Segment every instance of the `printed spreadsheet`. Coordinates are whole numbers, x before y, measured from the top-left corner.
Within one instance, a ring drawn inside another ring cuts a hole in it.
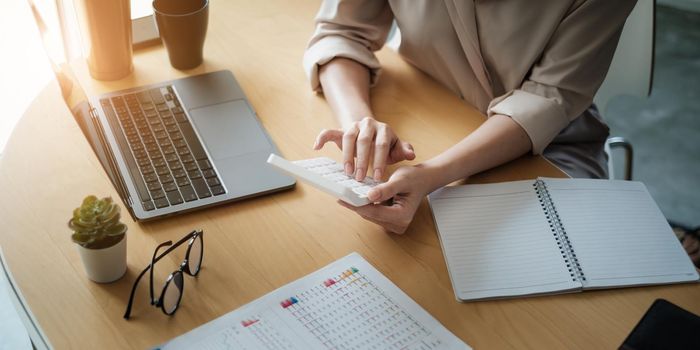
[[[261,349],[276,350],[309,349],[391,349],[422,350],[447,349],[470,349],[468,345],[457,338],[358,254],[353,253],[303,278],[276,290],[242,307],[168,342],[158,347],[162,349]]]

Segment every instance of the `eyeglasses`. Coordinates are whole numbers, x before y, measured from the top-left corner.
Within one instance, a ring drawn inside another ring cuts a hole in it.
[[[167,315],[173,315],[178,309],[182,296],[184,288],[184,283],[183,272],[194,277],[199,273],[203,258],[203,230],[191,232],[174,244],[170,241],[164,242],[157,246],[154,252],[151,262],[139,275],[133,285],[126,310],[124,316],[125,319],[129,319],[134,297],[139,282],[146,272],[150,271],[150,291],[151,305],[158,307]],[[180,265],[178,270],[173,271],[168,277],[165,282],[159,298],[154,299],[153,276],[154,264],[185,242],[189,242],[185,258]],[[166,246],[171,246],[166,250],[158,256],[159,250]]]

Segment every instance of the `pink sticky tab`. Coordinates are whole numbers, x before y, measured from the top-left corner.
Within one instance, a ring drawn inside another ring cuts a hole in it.
[[[241,322],[243,326],[243,327],[247,327],[252,325],[259,321],[257,320],[245,320]]]
[[[336,281],[332,279],[329,279],[325,281],[324,284],[326,287],[330,287],[332,285],[336,283]]]

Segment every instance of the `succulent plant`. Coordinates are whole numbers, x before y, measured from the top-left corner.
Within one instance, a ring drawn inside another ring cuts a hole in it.
[[[99,199],[92,195],[85,197],[80,207],[73,210],[73,217],[69,220],[68,225],[73,231],[71,238],[76,243],[86,248],[93,249],[100,249],[110,247],[120,242],[125,234],[127,227],[119,221],[120,217],[120,207],[109,197]]]

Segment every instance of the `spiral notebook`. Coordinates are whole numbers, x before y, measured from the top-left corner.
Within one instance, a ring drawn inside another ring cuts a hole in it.
[[[461,301],[580,291],[588,289],[621,287],[699,281],[698,273],[644,185],[639,182],[581,179],[540,179],[492,184],[445,187],[430,194],[429,200],[456,297]]]

